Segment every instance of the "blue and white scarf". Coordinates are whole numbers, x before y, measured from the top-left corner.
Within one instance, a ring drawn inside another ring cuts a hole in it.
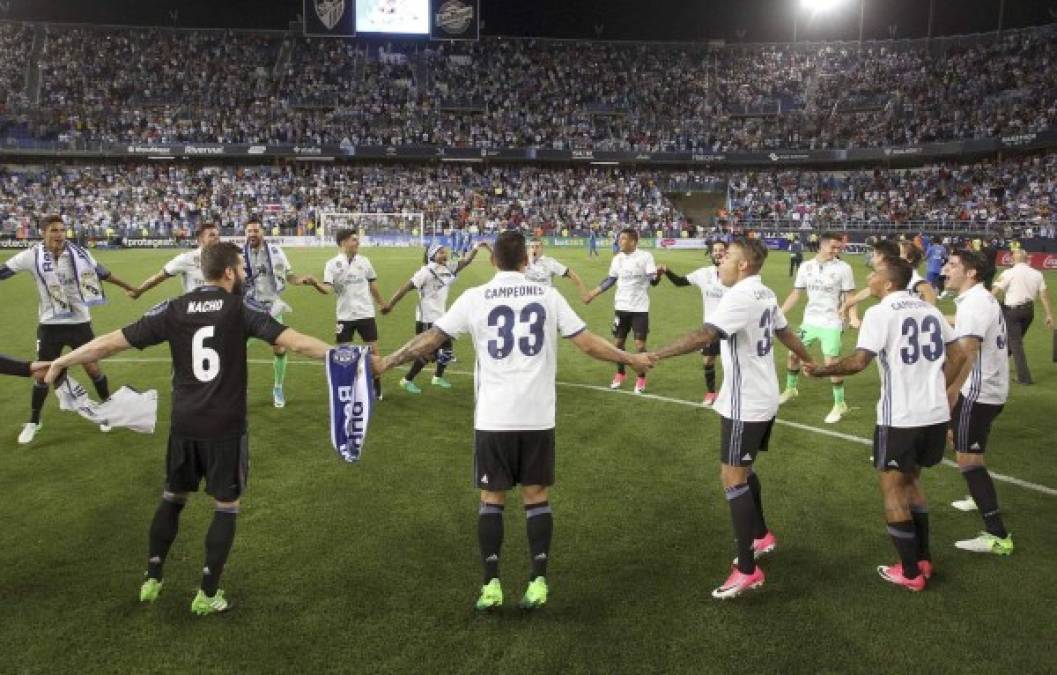
[[[287,269],[284,264],[276,267],[272,257],[274,252],[278,257],[279,252],[278,248],[273,249],[267,242],[262,242],[261,246],[264,251],[265,257],[267,263],[268,273],[272,278],[276,289],[276,293],[280,294],[285,290]],[[255,271],[251,261],[251,248],[247,242],[243,250],[247,284],[250,288],[255,280]]]
[[[39,282],[46,290],[56,318],[64,318],[73,315],[73,308],[65,288],[59,279],[57,271],[58,261],[41,242],[35,246],[35,270]],[[89,307],[105,304],[107,299],[94,262],[88,252],[81,247],[70,242],[64,242],[65,250],[69,252],[76,279],[80,298],[84,305]]]
[[[341,346],[327,351],[326,368],[330,405],[331,439],[334,449],[342,460],[349,463],[356,462],[360,459],[367,436],[368,426],[374,405],[373,377],[370,365],[370,348],[365,346]]]

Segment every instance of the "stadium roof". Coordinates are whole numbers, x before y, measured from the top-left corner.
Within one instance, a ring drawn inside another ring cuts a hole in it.
[[[550,0],[481,0],[482,35],[639,40],[724,40],[728,42],[787,42],[793,39],[794,19],[799,40],[855,40],[859,37],[861,1],[863,39],[915,38],[929,34],[930,3],[934,8],[931,34],[938,36],[994,31],[1001,25],[1007,30],[1057,21],[1057,10],[1052,0],[829,0],[836,6],[823,12],[813,11],[801,0]],[[198,27],[285,29],[301,12],[302,0],[170,0],[151,2],[139,0],[11,0],[0,4],[0,19]]]

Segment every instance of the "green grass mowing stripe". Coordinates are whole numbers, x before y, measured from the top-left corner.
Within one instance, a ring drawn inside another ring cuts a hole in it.
[[[603,393],[619,394],[697,408],[703,407],[697,402],[645,393],[641,394],[620,390],[612,390],[603,386],[557,381],[558,386],[586,389]],[[872,447],[872,440],[862,437],[777,418],[776,423],[812,433],[828,436]],[[993,479],[1052,496],[1057,496],[1057,490],[1047,486],[991,471],[990,474]],[[108,362],[149,363],[169,362],[168,359],[154,358],[118,358]],[[319,365],[317,361],[297,360],[289,360],[291,365]],[[247,359],[251,364],[271,365],[271,360],[261,359]],[[463,376],[472,376],[472,372],[447,370],[447,374]],[[943,464],[957,469],[957,463],[945,458]]]

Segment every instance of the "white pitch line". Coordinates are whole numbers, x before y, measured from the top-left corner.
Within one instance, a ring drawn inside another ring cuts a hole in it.
[[[598,385],[557,381],[556,384],[564,387],[585,389],[612,394],[617,394],[685,406],[705,410],[700,402],[690,401],[651,394],[636,394],[630,391],[614,390]],[[776,423],[809,432],[872,447],[872,440],[853,435],[777,418]],[[994,480],[1015,485],[1044,494],[1057,497],[1057,489],[988,470]],[[111,359],[106,363],[171,363],[169,358],[150,358],[134,357]],[[321,362],[290,359],[288,365],[304,365],[319,366]],[[273,360],[261,359],[248,359],[247,363],[266,365],[271,365]],[[471,376],[472,372],[448,370],[448,374]],[[957,463],[948,459],[943,459],[941,463],[957,469]]]

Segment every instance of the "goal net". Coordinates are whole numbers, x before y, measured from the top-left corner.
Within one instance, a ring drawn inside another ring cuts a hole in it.
[[[349,212],[323,212],[320,217],[320,224],[318,232],[320,244],[325,246],[334,244],[334,236],[340,229],[353,229],[359,233],[361,244],[367,246],[423,246],[435,233],[426,231],[423,212],[377,213]]]

